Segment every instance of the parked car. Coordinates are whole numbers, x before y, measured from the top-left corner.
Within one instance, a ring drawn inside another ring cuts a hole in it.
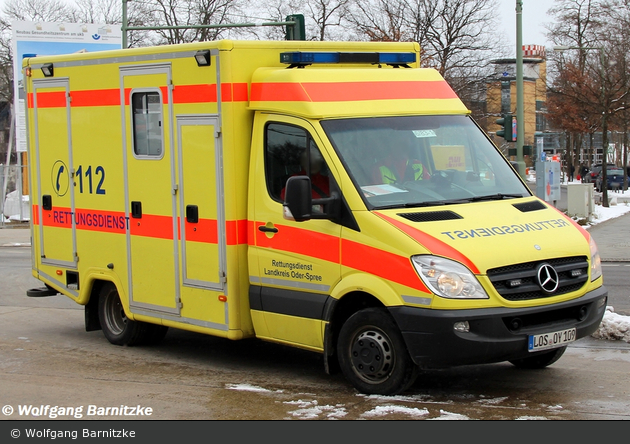
[[[584,175],[582,179],[584,183],[595,183],[595,179],[599,174],[601,172],[602,166],[601,164],[597,164],[592,166],[590,170]]]
[[[623,186],[624,176],[624,169],[619,167],[611,166],[613,167],[607,167],[606,171],[607,185],[607,190],[612,191],[622,190]],[[596,191],[601,192],[602,190],[602,176],[600,172],[595,179],[595,187]]]

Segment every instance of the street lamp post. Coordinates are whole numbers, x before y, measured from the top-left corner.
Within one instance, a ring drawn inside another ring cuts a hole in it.
[[[601,174],[602,180],[601,188],[602,192],[602,204],[605,208],[609,206],[607,190],[607,172],[608,128],[607,116],[608,112],[605,104],[606,100],[605,79],[605,68],[604,47],[583,47],[561,46],[554,46],[553,51],[560,52],[573,49],[586,51],[595,50],[599,52],[600,64],[601,98],[602,107],[604,108],[602,111],[602,149],[603,153]]]
[[[516,109],[517,115],[517,129],[516,148],[519,173],[524,179],[525,176],[525,167],[523,151],[525,134],[524,105],[524,84],[523,61],[522,28],[522,20],[523,0],[516,0],[517,33],[516,38],[517,42],[516,47],[516,77],[517,105]]]

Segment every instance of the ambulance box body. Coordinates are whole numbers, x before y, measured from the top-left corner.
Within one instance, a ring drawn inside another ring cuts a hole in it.
[[[597,249],[589,234],[570,219],[535,196],[474,121],[464,105],[436,70],[419,68],[419,46],[413,43],[283,42],[219,41],[103,52],[37,57],[24,60],[32,213],[33,274],[46,286],[28,291],[29,296],[65,295],[85,307],[86,330],[101,330],[112,344],[127,345],[158,342],[170,326],[234,340],[253,337],[323,353],[326,372],[340,370],[360,392],[392,394],[407,390],[420,369],[506,361],[522,367],[541,368],[555,362],[571,342],[595,332],[603,316],[607,300]]]

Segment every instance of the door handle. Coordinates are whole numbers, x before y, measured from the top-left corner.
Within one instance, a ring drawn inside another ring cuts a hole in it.
[[[142,218],[142,205],[140,201],[132,201],[131,204],[131,217],[134,218]]]
[[[278,231],[278,229],[274,227],[269,227],[265,225],[262,225],[257,228],[262,232],[269,233],[277,233]]]
[[[199,219],[198,212],[198,206],[196,205],[187,205],[186,208],[186,221],[189,223],[198,223]]]

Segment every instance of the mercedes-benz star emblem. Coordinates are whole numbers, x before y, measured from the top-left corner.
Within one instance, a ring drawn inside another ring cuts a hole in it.
[[[551,265],[547,263],[542,263],[538,269],[537,275],[538,283],[543,291],[549,294],[554,293],[558,289],[559,283],[559,277],[555,269]]]

